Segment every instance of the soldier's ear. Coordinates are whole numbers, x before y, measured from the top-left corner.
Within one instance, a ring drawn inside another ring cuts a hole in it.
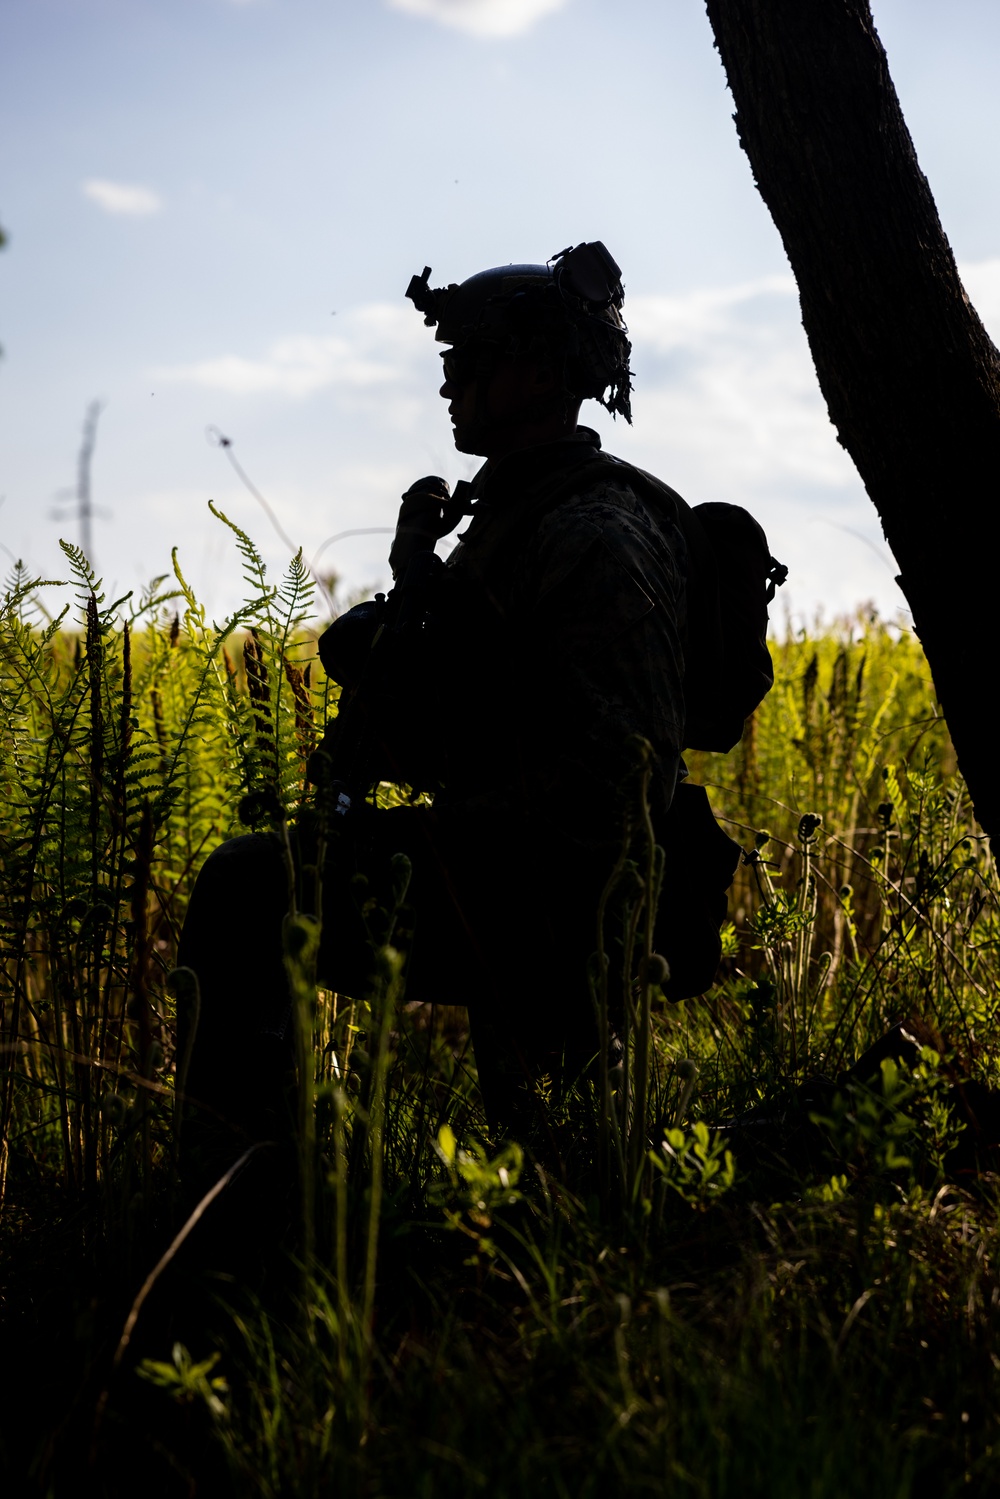
[[[553,360],[543,357],[532,362],[528,374],[529,382],[536,394],[545,394],[562,388],[562,372]]]

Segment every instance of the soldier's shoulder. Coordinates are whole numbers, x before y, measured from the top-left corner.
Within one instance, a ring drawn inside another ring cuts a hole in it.
[[[587,533],[607,535],[622,532],[658,530],[676,525],[685,503],[677,493],[655,476],[611,455],[603,455],[598,462],[581,468],[578,483],[543,517],[540,540]]]
[[[544,515],[523,556],[522,578],[542,597],[571,576],[579,580],[591,597],[600,592],[620,592],[627,587],[626,578],[651,580],[645,594],[658,596],[670,590],[670,582],[686,565],[685,543],[671,506],[641,483],[630,465],[602,465],[601,472],[581,473],[580,482]]]
[[[595,464],[594,471],[595,484],[604,485],[612,496],[621,496],[626,503],[636,500],[646,505],[651,505],[660,510],[665,507],[670,510],[687,507],[686,502],[679,493],[657,475],[627,461],[610,454],[602,454],[599,467]]]

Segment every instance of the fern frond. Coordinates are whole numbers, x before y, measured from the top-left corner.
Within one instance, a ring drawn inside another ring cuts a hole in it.
[[[99,604],[103,602],[104,594],[99,591],[103,580],[98,578],[81,547],[60,537],[59,545],[69,563],[72,575],[76,582],[85,608],[87,598],[93,594]]]

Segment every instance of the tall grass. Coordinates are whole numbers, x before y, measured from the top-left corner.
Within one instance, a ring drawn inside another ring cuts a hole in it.
[[[42,1492],[64,1491],[85,1460],[106,1492],[184,1492],[249,1494],[704,1493],[984,1492],[996,1479],[998,1240],[989,1139],[968,1099],[995,1079],[997,888],[914,637],[871,618],[788,635],[775,647],[777,683],[731,757],[690,755],[689,767],[744,850],[716,987],[684,1007],[663,1004],[652,927],[664,858],[651,833],[641,770],[613,901],[627,897],[623,1056],[611,1054],[608,962],[595,924],[594,972],[604,1063],[574,1098],[551,1101],[585,1140],[574,1176],[486,1134],[462,1011],[408,1004],[393,910],[378,922],[378,978],[370,994],[341,997],[316,986],[316,920],[299,911],[285,924],[299,1047],[298,1208],[285,1244],[295,1268],[206,1300],[198,1260],[167,1248],[183,1223],[175,1155],[185,1060],[175,1054],[176,1004],[198,1002],[183,974],[168,983],[192,879],[212,846],[241,827],[293,818],[306,793],[305,764],[334,702],[307,626],[311,600],[300,558],[273,589],[250,539],[232,527],[248,586],[247,605],[217,626],[209,624],[178,567],[139,600],[105,601],[81,554],[66,548],[76,607],[50,619],[45,585],[16,573],[0,615],[2,927],[0,998],[4,1194],[0,1246],[14,1289],[49,1306],[54,1293],[38,1230],[60,1222],[75,1259],[48,1317],[32,1312],[18,1347],[45,1367],[36,1328],[47,1328],[78,1375],[60,1410],[32,1414],[3,1459]],[[920,1044],[863,1076],[847,1070],[869,1044],[902,1019]],[[157,1259],[164,1268],[138,1309],[127,1351],[119,1338],[131,1300]],[[393,902],[404,901],[407,869],[399,865]],[[225,1190],[204,1214],[226,1214]]]
[[[17,569],[0,612],[0,688],[2,695],[0,866],[0,1037],[3,1143],[0,1201],[11,1171],[58,1180],[69,1197],[101,1202],[101,1233],[133,1210],[158,1156],[171,1153],[170,1121],[174,1068],[172,1002],[166,986],[191,885],[207,853],[237,827],[237,808],[267,787],[291,807],[302,793],[304,768],[326,692],[297,664],[311,592],[299,557],[278,589],[269,589],[256,549],[237,531],[251,593],[249,603],[218,627],[208,624],[175,559],[174,579],[160,578],[142,598],[106,601],[82,553],[63,544],[77,603],[48,619],[43,586]],[[244,666],[234,665],[226,643],[245,622]]]

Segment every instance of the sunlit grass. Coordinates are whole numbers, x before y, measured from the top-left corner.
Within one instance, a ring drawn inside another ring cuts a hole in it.
[[[178,573],[139,602],[104,603],[79,554],[68,555],[78,592],[77,612],[46,625],[35,583],[17,577],[0,620],[2,927],[0,985],[5,1185],[0,1244],[13,1290],[2,1313],[29,1390],[54,1360],[74,1372],[51,1410],[25,1395],[2,1460],[20,1484],[30,1455],[37,1493],[62,1492],[92,1453],[105,1492],[171,1494],[797,1494],[985,1492],[995,1486],[997,1225],[991,1154],[965,1102],[996,1074],[997,879],[972,814],[917,640],[872,618],[776,644],[776,685],[732,755],[687,757],[728,830],[744,845],[718,984],[700,1001],[655,1006],[629,1057],[645,1079],[613,1130],[590,1086],[557,1108],[556,1130],[585,1137],[571,1170],[486,1136],[462,1011],[407,1006],[396,950],[385,946],[381,983],[367,996],[316,992],[305,964],[297,991],[302,1052],[315,1066],[300,1125],[300,1206],[267,1275],[206,1292],[196,1256],[168,1264],[116,1372],[111,1361],[133,1296],[187,1213],[176,1174],[175,998],[168,980],[189,892],[201,862],[268,786],[293,816],[305,793],[305,764],[332,703],[307,623],[310,590],[298,565],[272,593],[251,542],[237,532],[250,594],[240,615],[213,628]],[[920,1031],[908,1067],[890,1058],[867,1079],[846,1074],[865,1047],[903,1019]]]

